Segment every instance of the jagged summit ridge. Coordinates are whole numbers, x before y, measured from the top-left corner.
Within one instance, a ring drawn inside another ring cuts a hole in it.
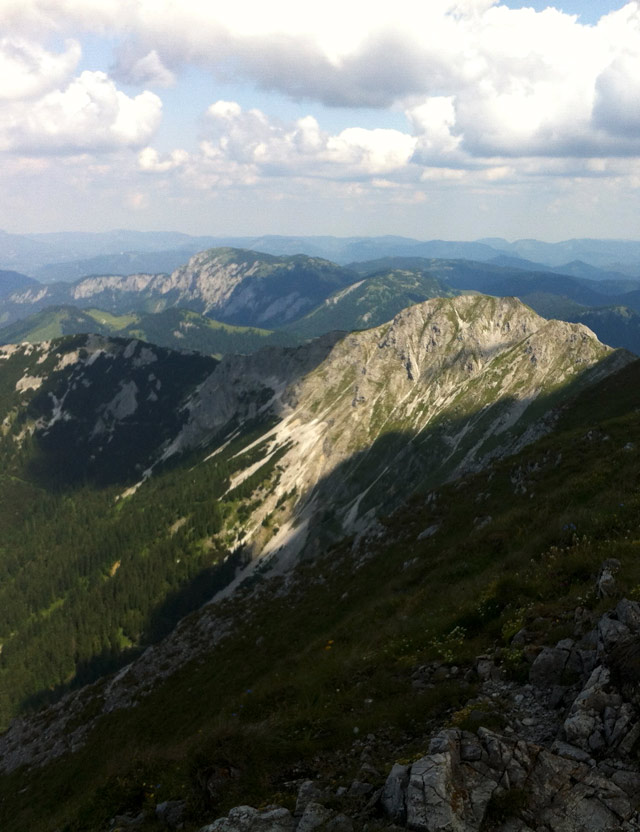
[[[248,356],[227,355],[220,363],[201,361],[197,384],[166,413],[171,398],[158,397],[155,369],[141,371],[123,362],[109,378],[115,385],[103,402],[78,395],[81,389],[93,389],[100,363],[78,361],[78,346],[85,350],[100,339],[81,339],[68,355],[62,341],[63,364],[45,363],[48,346],[24,377],[25,393],[38,381],[42,427],[53,421],[52,443],[63,429],[77,446],[86,430],[88,446],[104,435],[104,407],[109,411],[109,445],[139,417],[124,408],[123,391],[132,391],[130,373],[136,370],[137,399],[155,412],[153,424],[167,424],[156,434],[163,444],[145,444],[145,458],[139,457],[138,470],[152,472],[155,463],[202,447],[208,457],[233,437],[241,439],[250,422],[257,438],[241,450],[252,454],[252,466],[242,467],[232,476],[232,490],[277,456],[278,474],[268,494],[261,494],[239,542],[250,544],[254,553],[297,552],[307,543],[307,528],[318,527],[318,506],[331,509],[340,532],[364,529],[376,513],[394,508],[399,498],[398,477],[407,488],[430,487],[444,480],[485,466],[492,458],[514,452],[551,428],[554,410],[577,386],[590,384],[631,360],[628,354],[605,347],[585,326],[545,320],[516,299],[470,295],[429,300],[408,308],[380,327],[350,334],[333,333],[296,348],[271,347]],[[265,541],[261,524],[280,501],[293,494],[278,532]],[[69,377],[52,376],[51,387],[47,377],[68,367]],[[177,362],[167,354],[161,361]]]
[[[240,249],[216,248],[197,253],[184,265],[169,274],[102,275],[85,277],[71,284],[61,283],[20,289],[7,296],[3,312],[8,319],[15,320],[39,309],[56,304],[73,304],[80,307],[96,305],[111,312],[124,313],[133,310],[156,312],[178,305],[206,315],[213,315],[229,323],[281,325],[305,313],[336,291],[355,281],[358,275],[327,261],[302,255],[278,257]]]
[[[167,452],[206,442],[206,437],[220,430],[232,407],[219,408],[221,390],[232,391],[235,401],[262,401],[262,412],[280,418],[251,447],[263,446],[265,461],[279,452],[280,478],[272,494],[267,496],[247,527],[244,543],[254,542],[263,553],[298,553],[308,540],[307,530],[317,526],[318,506],[334,505],[343,532],[365,528],[377,511],[391,509],[397,502],[397,478],[409,487],[427,486],[485,466],[492,458],[514,452],[550,429],[554,410],[574,385],[590,384],[632,360],[628,354],[605,347],[585,326],[545,320],[516,299],[475,296],[430,300],[407,309],[381,327],[322,342],[323,357],[318,343],[296,349],[222,361],[191,400],[186,425]],[[284,496],[294,491],[299,496],[290,517],[264,547],[255,543],[262,522]],[[315,368],[298,374],[291,372],[292,354],[299,363]],[[308,350],[315,350],[319,362],[308,362]],[[246,476],[241,472],[234,481],[234,488]]]

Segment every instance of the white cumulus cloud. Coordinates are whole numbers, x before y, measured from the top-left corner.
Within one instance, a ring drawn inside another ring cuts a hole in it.
[[[162,103],[158,97],[149,91],[131,98],[120,91],[105,73],[85,71],[62,90],[55,90],[34,101],[12,103],[0,109],[0,150],[23,153],[70,153],[99,150],[113,150],[119,148],[146,144],[157,128],[161,118]]]
[[[619,135],[634,140],[637,149],[640,138],[640,57],[637,53],[618,57],[598,76],[595,89],[594,121],[595,125],[610,135]]]
[[[409,110],[420,138],[418,151],[426,159],[441,151],[449,159],[453,152],[476,158],[625,154],[639,152],[637,110],[640,57],[640,4],[635,0],[602,17],[596,26],[581,25],[575,17],[550,7],[539,13],[530,8],[510,9],[495,0],[395,0],[394,4],[367,0],[325,0],[321,5],[290,0],[237,0],[233,3],[205,3],[200,0],[136,0],[5,0],[0,8],[0,26],[18,32],[36,32],[46,26],[61,33],[81,27],[123,38],[114,77],[136,84],[171,85],[185,64],[198,64],[226,79],[252,82],[256,87],[281,93],[299,101],[318,101],[331,106],[384,108],[395,106]]]
[[[184,167],[189,159],[189,155],[186,151],[179,149],[173,151],[162,158],[155,148],[150,147],[146,147],[139,153],[138,160],[139,167],[142,171],[154,173],[165,173],[173,169]]]
[[[30,99],[41,95],[59,86],[70,78],[80,58],[81,50],[77,41],[71,40],[67,41],[65,51],[58,54],[47,51],[35,42],[13,37],[1,37],[0,42],[0,100],[13,100]]]
[[[209,131],[207,142],[210,158],[215,154],[220,161],[225,160],[251,167],[253,171],[268,175],[296,175],[309,177],[350,178],[391,174],[404,168],[412,157],[416,143],[415,138],[398,130],[351,127],[333,135],[321,129],[315,117],[307,116],[287,125],[271,120],[263,113],[256,109],[245,111],[235,102],[218,101],[208,109]]]

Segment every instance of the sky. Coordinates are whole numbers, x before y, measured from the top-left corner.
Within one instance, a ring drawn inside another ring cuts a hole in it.
[[[473,0],[207,0],[0,0],[0,229],[16,233],[124,228],[215,235],[307,234],[362,235],[397,234],[423,239],[536,238],[552,241],[574,237],[640,238],[640,2],[569,0],[557,4]]]

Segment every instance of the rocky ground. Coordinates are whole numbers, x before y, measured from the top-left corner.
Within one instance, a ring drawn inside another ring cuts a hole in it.
[[[423,832],[628,832],[640,829],[640,772],[637,760],[640,737],[640,604],[623,598],[593,625],[588,610],[576,609],[574,638],[565,638],[552,647],[532,644],[533,634],[522,630],[512,640],[513,649],[522,650],[531,663],[526,683],[506,680],[504,655],[478,656],[474,668],[463,669],[440,664],[416,668],[413,684],[418,690],[463,673],[479,682],[472,697],[456,718],[466,727],[447,726],[432,734],[426,755],[413,762],[395,763],[384,780],[373,765],[375,748],[386,741],[373,735],[355,740],[352,751],[363,763],[356,781],[340,784],[309,780],[299,781],[295,810],[275,805],[259,808],[239,806],[202,828],[200,832],[348,832],[355,830],[408,829]],[[179,802],[158,805],[156,816],[167,828],[181,828],[185,809]],[[604,564],[599,581],[599,593],[611,592],[616,564]],[[468,731],[474,720],[485,721],[488,713],[499,717],[500,728],[479,727]],[[113,825],[135,825],[137,818],[117,818]]]

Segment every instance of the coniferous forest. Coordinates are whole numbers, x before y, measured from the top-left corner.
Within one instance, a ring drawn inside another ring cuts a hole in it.
[[[198,607],[229,581],[243,557],[238,547],[246,498],[276,474],[277,459],[271,459],[238,487],[229,491],[229,477],[248,463],[241,447],[253,437],[251,429],[210,460],[184,458],[156,470],[154,476],[135,489],[142,477],[140,460],[157,439],[152,414],[137,413],[125,422],[127,428],[99,448],[81,444],[86,438],[76,423],[58,421],[43,435],[29,436],[26,428],[50,408],[51,390],[36,390],[26,408],[19,408],[15,392],[7,393],[3,436],[0,440],[0,485],[3,496],[0,509],[0,724],[5,727],[13,715],[54,700],[70,688],[89,682],[129,661],[147,646],[166,635],[186,613]],[[158,348],[153,388],[170,397],[178,384],[187,390],[216,364],[211,358],[178,355]],[[43,352],[28,346],[5,362],[3,378],[9,391],[29,364],[35,365]],[[110,390],[103,378],[97,387],[77,386],[66,404],[89,413]],[[98,376],[110,360],[115,378],[122,355],[98,358],[90,368]],[[61,340],[55,361],[83,339],[76,337]],[[143,366],[126,376],[142,385]]]

